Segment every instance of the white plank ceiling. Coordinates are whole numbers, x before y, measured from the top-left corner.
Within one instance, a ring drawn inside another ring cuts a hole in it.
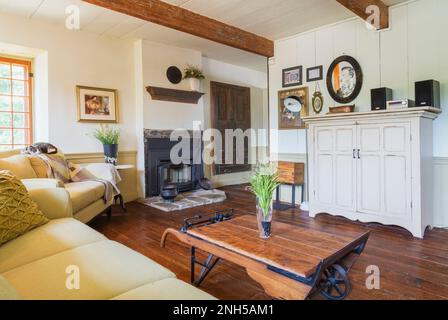
[[[74,4],[79,6],[81,14],[81,29],[101,35],[123,38],[142,38],[147,40],[160,42],[175,46],[184,47],[201,51],[206,56],[224,61],[258,70],[266,70],[266,59],[261,57],[180,32],[88,4],[78,0],[0,0],[0,12],[22,16],[32,19],[46,20],[63,25],[66,17],[65,10],[68,5]],[[341,6],[334,0],[164,0],[164,1],[221,21],[274,40],[289,36],[327,24],[333,23],[353,16],[351,12]],[[390,6],[406,0],[385,0]]]

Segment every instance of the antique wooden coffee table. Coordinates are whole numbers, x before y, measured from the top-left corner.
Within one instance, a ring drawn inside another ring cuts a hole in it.
[[[229,261],[245,268],[249,276],[259,283],[269,295],[277,299],[300,300],[305,299],[317,291],[329,300],[341,300],[347,297],[350,292],[350,285],[348,274],[352,264],[363,251],[369,238],[370,232],[360,231],[352,231],[348,234],[334,234],[277,222],[272,223],[273,235],[269,240],[263,240],[259,238],[255,216],[244,216],[234,217],[232,212],[220,212],[207,217],[199,216],[186,220],[182,230],[168,229],[163,236],[160,246],[165,247],[167,236],[171,234],[187,245],[191,246],[191,282],[197,286],[201,284],[210,272],[221,259]],[[196,248],[211,254],[205,262],[199,262],[196,257]],[[199,278],[195,281],[195,264],[202,266]]]

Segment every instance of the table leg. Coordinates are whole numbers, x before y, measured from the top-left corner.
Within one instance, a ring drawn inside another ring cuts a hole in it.
[[[296,186],[294,185],[292,185],[292,199],[291,208],[295,208],[296,204],[295,201],[296,203]]]
[[[196,249],[197,248],[193,247],[191,249],[191,261],[190,259],[191,267],[191,284],[194,285],[195,281],[195,273],[196,255]]]
[[[127,212],[126,206],[125,205],[123,196],[121,194],[117,195],[116,194],[114,201],[115,199],[115,204],[117,200],[119,201],[120,205],[120,206],[124,212]]]

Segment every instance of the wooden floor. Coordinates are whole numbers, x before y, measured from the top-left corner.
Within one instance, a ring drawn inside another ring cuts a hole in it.
[[[371,230],[372,234],[366,249],[362,256],[355,264],[350,274],[353,290],[348,299],[448,299],[448,230],[435,230],[427,232],[425,240],[414,239],[408,232],[402,229],[371,224],[361,226]],[[240,186],[224,188],[228,196],[228,200],[222,204],[207,206],[174,213],[167,213],[136,203],[128,204],[128,213],[123,213],[119,208],[114,209],[113,219],[109,221],[102,215],[90,225],[111,239],[119,242],[143,254],[171,270],[182,280],[189,282],[189,248],[172,239],[168,240],[166,249],[161,249],[159,245],[164,230],[169,227],[180,228],[184,219],[199,214],[203,214],[225,209],[233,208],[237,214],[254,214],[255,198]],[[227,262],[220,262],[203,284],[202,289],[220,299],[270,299],[258,284],[248,277],[243,269]],[[298,210],[291,210],[283,212],[276,212],[274,219],[283,222],[336,233],[342,233],[356,225],[361,225],[342,218],[321,215],[314,219],[309,218],[307,214]],[[366,268],[371,265],[379,266],[381,273],[381,290],[368,290],[365,285],[367,277]],[[312,298],[319,299],[319,295]]]

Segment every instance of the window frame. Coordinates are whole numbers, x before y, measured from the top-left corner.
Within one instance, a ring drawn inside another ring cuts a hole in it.
[[[25,89],[29,95],[25,96],[18,96],[13,94],[13,81],[16,80],[21,81],[23,80],[14,79],[12,73],[12,66],[11,69],[11,78],[0,78],[0,79],[9,80],[11,81],[11,89],[10,93],[11,101],[11,125],[12,137],[11,144],[0,144],[0,146],[9,146],[12,148],[9,150],[18,150],[14,147],[23,145],[21,144],[14,143],[14,114],[24,114],[28,116],[29,122],[29,128],[23,128],[24,132],[25,130],[25,146],[33,144],[34,140],[34,130],[33,107],[33,86],[32,65],[32,61],[24,59],[9,57],[0,55],[0,63],[6,63],[12,65],[10,66],[17,65],[23,66],[27,68],[27,72],[25,75],[25,79],[23,82],[27,83],[27,88]],[[25,98],[28,103],[28,111],[22,112],[14,112],[14,108],[13,99],[15,96]],[[27,135],[30,137],[27,140]],[[18,129],[22,129],[22,128],[15,128]]]

